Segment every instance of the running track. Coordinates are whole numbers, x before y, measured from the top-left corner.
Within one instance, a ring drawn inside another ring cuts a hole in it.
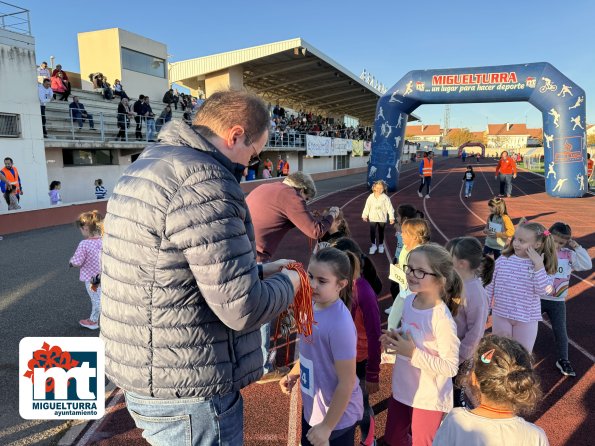
[[[592,433],[595,429],[595,420],[588,415],[595,413],[595,343],[591,321],[595,306],[595,274],[589,271],[585,273],[577,273],[571,282],[570,298],[567,304],[568,333],[571,340],[570,357],[578,376],[574,378],[562,377],[554,366],[556,359],[552,332],[545,324],[541,324],[534,353],[538,372],[542,380],[544,399],[531,419],[545,430],[552,446],[569,445],[578,446],[592,444]],[[488,160],[474,166],[477,174],[472,198],[464,199],[462,193],[462,178],[465,165],[458,160],[452,159],[439,164],[434,174],[431,200],[422,200],[417,195],[418,178],[415,171],[403,172],[400,181],[401,189],[391,196],[394,206],[403,203],[411,203],[424,211],[433,228],[432,240],[442,245],[449,238],[462,235],[472,235],[480,238],[488,213],[487,202],[499,190],[493,176],[495,164]],[[509,214],[515,223],[522,217],[538,221],[547,226],[560,219],[571,225],[575,239],[588,250],[593,258],[595,254],[595,236],[592,218],[595,207],[595,196],[590,196],[580,199],[555,199],[544,193],[544,179],[529,172],[521,172],[513,184],[513,197],[507,200]],[[260,386],[255,384],[243,390],[245,421],[245,444],[249,446],[298,445],[300,411],[297,394],[292,398],[282,395],[276,383]],[[146,445],[127,413],[121,398],[121,392],[117,391],[110,402],[110,415],[87,431],[76,443],[82,445]],[[342,206],[355,238],[366,251],[369,245],[367,225],[361,221],[360,215],[369,192],[363,184],[326,195],[312,204],[311,208],[320,209],[334,205]],[[381,391],[370,399],[376,413],[377,437],[381,439],[386,419],[386,402],[390,395],[391,366],[383,364],[381,372]],[[289,233],[276,257],[296,259],[306,263],[309,255],[309,242],[296,229]],[[387,255],[377,254],[373,257],[381,278],[388,275],[389,255],[394,249],[394,229],[387,230]],[[389,306],[388,279],[385,284],[380,302],[383,320],[387,317],[382,311]],[[285,355],[281,349],[277,362],[284,362]]]

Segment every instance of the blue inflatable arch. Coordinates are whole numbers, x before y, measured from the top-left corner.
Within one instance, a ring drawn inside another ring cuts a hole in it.
[[[403,147],[408,115],[421,105],[430,104],[507,102],[527,101],[541,111],[543,116],[543,137],[545,166],[554,171],[556,175],[548,175],[545,180],[546,191],[551,196],[567,198],[581,197],[587,190],[586,160],[586,100],[584,90],[570,80],[549,63],[532,63],[528,64],[454,69],[426,70],[411,71],[381,97],[377,106],[371,156],[368,168],[368,182],[384,179],[391,191],[397,191],[401,152]]]

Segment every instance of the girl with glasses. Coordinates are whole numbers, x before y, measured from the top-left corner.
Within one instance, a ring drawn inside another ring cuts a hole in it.
[[[436,432],[444,415],[453,408],[453,388],[452,379],[458,372],[460,343],[453,318],[462,302],[463,281],[454,268],[451,255],[442,247],[436,244],[426,244],[411,251],[405,268],[409,288],[412,293],[405,300],[400,331],[386,330],[381,338],[384,347],[396,351],[397,355],[392,378],[392,396],[389,400],[385,436],[385,442],[392,446],[408,446],[410,431],[413,445],[431,445]]]
[[[403,222],[401,228],[403,243],[403,247],[400,252],[397,267],[404,272],[408,256],[411,251],[418,246],[426,244],[430,241],[431,232],[429,224],[424,220],[420,218],[411,218]],[[388,328],[393,330],[397,328],[401,319],[405,299],[411,292],[408,287],[404,287],[395,298],[388,319]]]

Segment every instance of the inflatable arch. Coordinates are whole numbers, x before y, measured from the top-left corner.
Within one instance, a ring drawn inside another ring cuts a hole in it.
[[[390,191],[397,190],[399,176],[400,158],[404,142],[408,115],[422,104],[508,102],[527,101],[541,111],[543,116],[543,134],[545,163],[556,175],[549,175],[545,180],[546,191],[551,196],[567,198],[580,197],[586,192],[587,183],[586,168],[586,107],[584,90],[570,80],[549,63],[533,63],[529,64],[467,68],[411,71],[381,97],[377,106],[371,156],[368,168],[368,183],[381,179],[387,182]]]
[[[482,158],[485,157],[485,151],[486,149],[484,144],[480,142],[466,142],[458,147],[458,156],[460,157],[464,148],[471,147],[480,147],[482,151]]]

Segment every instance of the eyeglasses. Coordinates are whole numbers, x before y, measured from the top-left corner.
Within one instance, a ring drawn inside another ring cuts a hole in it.
[[[433,273],[426,272],[420,269],[415,269],[409,266],[410,265],[406,265],[405,264],[404,269],[405,274],[412,274],[415,278],[419,279],[423,279],[427,275],[437,277],[437,274]]]
[[[260,163],[261,161],[259,154],[254,145],[252,139],[246,131],[244,129],[245,139],[245,145],[250,144],[253,150],[254,154],[253,154],[248,162],[248,167],[251,167],[256,165]]]

